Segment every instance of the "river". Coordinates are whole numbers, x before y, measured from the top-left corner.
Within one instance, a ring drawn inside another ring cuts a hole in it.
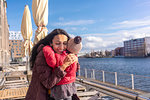
[[[107,71],[112,72],[116,72],[129,74],[140,75],[145,76],[149,76],[150,78],[150,57],[148,58],[79,58],[79,62],[82,69],[83,68],[94,69]]]

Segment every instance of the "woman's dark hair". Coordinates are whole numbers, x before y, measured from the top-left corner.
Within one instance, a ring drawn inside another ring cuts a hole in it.
[[[30,60],[30,63],[31,71],[34,65],[35,60],[38,53],[37,50],[40,45],[43,44],[44,46],[49,45],[50,45],[50,42],[51,44],[53,39],[56,35],[61,34],[62,34],[68,37],[68,41],[70,38],[70,37],[65,30],[61,29],[54,29],[54,30],[43,39],[42,39],[32,48]]]

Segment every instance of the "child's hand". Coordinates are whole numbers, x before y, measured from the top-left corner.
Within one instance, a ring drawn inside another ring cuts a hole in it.
[[[75,62],[78,62],[78,59],[76,55],[74,54],[69,54],[69,56],[68,54],[64,60],[64,62],[62,66],[60,67],[64,70],[69,66]]]

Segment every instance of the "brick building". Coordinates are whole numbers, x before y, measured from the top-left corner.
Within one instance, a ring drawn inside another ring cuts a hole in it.
[[[24,43],[23,40],[21,33],[22,32],[18,32],[10,31],[9,34],[9,51],[11,56],[11,60],[14,61],[19,61],[23,58],[21,57],[24,57],[24,52],[23,48],[22,48]]]

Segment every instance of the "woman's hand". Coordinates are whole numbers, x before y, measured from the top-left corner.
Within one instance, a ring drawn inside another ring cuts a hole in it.
[[[62,67],[61,65],[62,70],[64,70],[69,66],[75,62],[78,62],[78,57],[74,54],[68,54],[64,60],[63,63]]]

